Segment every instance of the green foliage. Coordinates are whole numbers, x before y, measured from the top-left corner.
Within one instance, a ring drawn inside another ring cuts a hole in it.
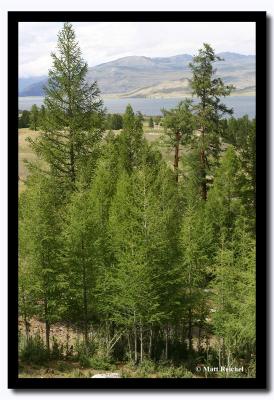
[[[150,128],[154,128],[154,124],[153,119],[151,116],[149,119],[149,126]]]
[[[162,122],[166,133],[170,139],[170,145],[174,146],[176,143],[176,134],[179,134],[179,141],[181,145],[188,142],[192,134],[194,127],[194,119],[191,110],[192,105],[192,101],[188,99],[184,100],[186,101],[181,101],[176,108],[170,109],[172,110],[167,110],[163,109],[162,112],[164,116]]]
[[[22,113],[21,117],[19,117],[18,126],[19,130],[21,128],[25,128],[29,127],[30,123],[30,112],[26,110],[23,110]]]
[[[35,103],[31,108],[30,115],[30,128],[35,131],[36,131],[38,126],[39,120],[39,112],[38,108]]]
[[[106,128],[112,130],[119,130],[123,128],[123,119],[122,115],[118,114],[108,114],[106,120]]]
[[[81,51],[76,40],[74,31],[70,23],[65,23],[62,30],[58,33],[57,53],[52,53],[53,65],[49,72],[48,85],[44,88],[45,94],[45,117],[42,125],[43,133],[35,140],[29,140],[36,154],[47,162],[53,175],[57,176],[62,184],[66,183],[74,186],[79,171],[91,156],[95,157],[98,144],[102,137],[102,127],[103,121],[102,102],[99,97],[99,90],[96,82],[90,84],[85,80],[88,69],[87,63],[81,58]]]
[[[228,350],[239,351],[240,347],[247,345],[254,350],[255,342],[255,242],[251,235],[247,230],[247,222],[243,219],[238,219],[231,242],[225,243],[223,234],[220,248],[217,254],[215,265],[215,277],[212,282],[212,286],[214,290],[214,302],[216,310],[213,316],[213,323],[215,331],[219,337],[223,338]]]
[[[40,336],[36,336],[34,337],[30,337],[30,338],[26,343],[26,344],[23,348],[20,353],[20,357],[21,361],[30,363],[39,364],[44,364],[49,358],[49,354],[47,350],[41,337]]]
[[[183,367],[177,367],[179,368],[171,367],[163,371],[161,371],[158,377],[161,378],[191,378],[193,377],[193,373]]]
[[[133,170],[133,169],[140,165],[142,158],[142,151],[144,147],[143,127],[142,122],[139,116],[134,114],[132,107],[128,105],[125,113],[123,119],[123,129],[122,133],[118,136],[119,150],[119,155],[121,166],[130,174]]]
[[[209,45],[204,45],[191,64],[193,94],[198,97],[198,103],[180,102],[176,108],[164,112],[163,123],[169,144],[175,148],[174,166],[178,173],[173,172],[153,143],[149,145],[143,134],[143,116],[128,105],[123,116],[114,114],[105,118],[96,83],[89,85],[86,81],[87,66],[84,62],[71,24],[66,23],[58,36],[57,54],[53,54],[53,66],[50,72],[44,108],[33,107],[31,113],[32,128],[40,127],[44,132],[31,145],[43,162],[30,166],[25,188],[19,200],[19,312],[27,338],[20,337],[20,358],[26,362],[37,363],[62,359],[64,351],[58,337],[54,339],[50,350],[50,329],[53,323],[65,324],[83,334],[83,342],[78,342],[68,357],[83,368],[109,370],[113,368],[113,361],[129,361],[122,376],[194,377],[191,371],[196,361],[209,365],[213,361],[236,365],[238,360],[243,360],[250,377],[255,375],[255,207],[256,179],[255,122],[247,118],[222,120],[222,115],[230,111],[220,102],[220,97],[228,95],[232,89],[215,76],[214,63],[220,60]],[[39,337],[29,338],[29,322],[33,317],[46,324],[46,346]],[[160,122],[160,117],[148,120],[150,127]],[[183,148],[183,155],[179,180],[178,175],[180,153]],[[79,377],[87,376],[78,370]]]
[[[240,193],[248,216],[251,220],[255,221],[256,203],[256,123],[255,119],[249,120],[248,116],[243,117],[238,119],[232,118],[224,122],[223,134],[224,140],[233,145],[237,151],[242,171],[241,182],[241,189]],[[253,224],[253,230],[255,230],[255,226]]]
[[[223,61],[220,57],[216,56],[214,51],[210,45],[205,43],[199,51],[198,55],[193,57],[193,62],[189,64],[193,76],[191,80],[192,95],[198,98],[198,103],[192,106],[195,117],[195,123],[197,131],[193,139],[200,153],[199,168],[200,166],[201,196],[205,201],[207,197],[207,177],[212,165],[215,165],[220,149],[221,126],[220,121],[223,115],[228,114],[232,114],[233,110],[227,108],[224,104],[220,102],[220,97],[224,97],[229,95],[233,89],[233,85],[225,85],[221,78],[215,78],[216,71],[213,66],[216,61]]]
[[[51,359],[59,360],[63,358],[63,345],[57,342],[59,341],[54,337],[53,338],[53,342],[50,355]]]
[[[243,173],[241,168],[241,164],[238,156],[231,145],[224,153],[219,166],[215,172],[214,185],[210,191],[209,189],[207,207],[210,218],[217,234],[224,228],[228,234],[232,231],[236,220],[243,211],[243,206],[241,200],[241,188],[242,190],[241,182]]]
[[[108,359],[100,358],[88,358],[90,359],[85,359],[84,364],[86,365],[81,364],[83,367],[90,368],[97,370],[105,370],[107,371],[112,369],[112,365]],[[80,361],[80,363],[84,360]]]

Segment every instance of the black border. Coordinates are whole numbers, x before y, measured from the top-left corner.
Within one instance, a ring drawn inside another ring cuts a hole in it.
[[[266,12],[262,11],[218,12],[148,11],[141,12],[129,11],[72,11],[68,12],[62,11],[43,12],[29,11],[9,11],[8,16],[8,202],[9,206],[8,211],[9,228],[8,233],[8,255],[9,259],[8,276],[8,301],[9,305],[8,322],[8,388],[21,389],[169,389],[267,389],[266,346],[267,341],[266,320],[267,311],[266,286],[266,231],[265,227],[266,219],[266,179],[267,175],[266,154],[266,60],[267,38],[266,31],[267,25]],[[151,22],[256,22],[256,104],[257,134],[257,168],[257,193],[261,194],[257,198],[257,256],[256,291],[257,311],[256,315],[257,333],[257,378],[220,378],[198,379],[188,378],[184,379],[168,378],[164,379],[148,378],[107,379],[61,378],[18,378],[18,334],[18,300],[17,296],[18,280],[17,270],[18,260],[17,248],[18,242],[18,142],[14,138],[18,128],[18,22],[50,22],[58,22],[62,21],[81,22],[124,22],[128,21]],[[259,238],[263,246],[259,247]]]

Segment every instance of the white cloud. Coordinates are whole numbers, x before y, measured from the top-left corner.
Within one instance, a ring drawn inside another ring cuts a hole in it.
[[[245,22],[162,22],[75,22],[73,25],[85,60],[92,66],[121,57],[132,55],[142,55],[150,57],[167,56],[186,53],[195,54],[205,41],[210,43],[217,52],[228,51],[246,54],[255,54],[255,23]],[[51,64],[50,53],[55,50],[58,32],[62,27],[62,23],[44,22],[19,23],[19,77],[46,75]]]

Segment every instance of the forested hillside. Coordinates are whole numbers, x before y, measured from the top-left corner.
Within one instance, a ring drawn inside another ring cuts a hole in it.
[[[86,83],[87,65],[82,58],[72,25],[65,23],[58,36],[58,44],[45,93],[45,106],[42,110],[32,109],[30,116],[33,130],[39,129],[40,134],[29,139],[29,145],[35,156],[27,162],[28,174],[19,198],[19,292],[20,338],[19,357],[22,376],[33,366],[50,366],[54,360],[56,369],[77,368],[77,376],[87,376],[81,370],[119,370],[122,377],[254,377],[256,361],[255,346],[255,278],[256,122],[245,117],[236,120],[219,99],[233,92],[233,87],[224,83],[218,76],[218,58],[209,44],[204,44],[190,64],[192,94],[200,100],[194,104],[190,98],[171,110],[163,110],[161,119],[149,119],[149,130],[161,122],[164,132],[162,143],[172,151],[172,165],[154,143],[145,139],[142,115],[134,113],[129,104],[123,116],[106,116],[97,83]],[[30,328],[33,319],[44,326],[44,335],[35,336]],[[56,325],[67,331],[67,341],[55,330]],[[69,332],[74,332],[75,340],[71,345],[68,339]]]

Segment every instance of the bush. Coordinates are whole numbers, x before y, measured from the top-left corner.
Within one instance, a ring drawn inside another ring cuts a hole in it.
[[[95,358],[95,357],[90,359],[90,368],[92,368],[98,370],[102,369],[103,370],[111,370],[112,368],[111,362],[109,359],[105,358]]]
[[[155,372],[157,368],[155,364],[152,360],[146,359],[139,365],[138,370],[139,372],[147,374]]]
[[[69,364],[65,362],[61,361],[60,361],[57,366],[58,371],[63,372],[71,371],[74,368]]]
[[[51,358],[55,360],[62,359],[63,357],[63,345],[59,345],[57,340],[53,337],[53,345],[51,351]]]
[[[85,355],[81,355],[81,356],[79,359],[79,360],[81,367],[86,368],[91,368],[97,370],[106,370],[108,371],[112,369],[112,365],[110,360],[106,358],[90,357],[89,357]]]
[[[164,378],[192,378],[193,376],[192,372],[188,370],[184,367],[177,367],[179,368],[172,367],[168,367],[170,368],[162,369],[160,372],[159,377]]]
[[[86,357],[91,358],[95,353],[97,349],[95,343],[90,341],[91,342],[86,343],[82,341],[82,342],[77,341],[75,346],[76,356],[76,360],[80,361],[81,358],[85,359],[84,358]]]
[[[41,337],[38,335],[30,338],[22,349],[20,355],[21,361],[39,364],[43,363],[48,360],[49,356],[48,352]]]

